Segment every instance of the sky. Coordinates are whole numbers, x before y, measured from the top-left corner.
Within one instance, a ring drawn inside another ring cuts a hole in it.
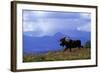
[[[27,10],[23,10],[23,33],[29,36],[38,37],[48,36],[52,36],[56,34],[58,32],[62,32],[60,33],[66,34],[67,32],[74,31],[79,31],[90,32],[91,30],[91,15],[90,13],[78,12],[64,12],[48,11],[41,11]]]

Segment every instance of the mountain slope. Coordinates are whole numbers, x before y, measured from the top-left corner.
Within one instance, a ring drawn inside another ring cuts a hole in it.
[[[42,52],[53,51],[62,50],[60,49],[64,48],[59,45],[60,41],[59,40],[63,37],[69,37],[74,40],[81,40],[82,44],[86,42],[88,40],[90,40],[90,32],[86,32],[76,31],[78,32],[74,31],[70,31],[70,32],[66,34],[68,35],[63,34],[59,32],[57,33],[53,36],[48,36],[40,37],[36,37],[25,35],[23,35],[23,52],[27,53],[32,52]]]

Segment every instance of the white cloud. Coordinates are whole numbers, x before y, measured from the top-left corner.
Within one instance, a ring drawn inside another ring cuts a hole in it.
[[[34,31],[38,29],[37,25],[33,22],[24,22],[23,25],[23,31],[26,32],[30,31]]]
[[[23,29],[24,32],[31,32],[29,31],[34,32],[35,32],[39,30],[42,30],[38,32],[42,32],[39,34],[42,36],[47,35],[51,36],[49,35],[54,35],[55,33],[60,32],[66,31],[67,33],[67,30],[75,30],[77,27],[78,26],[81,24],[77,22],[79,22],[79,20],[76,21],[76,18],[75,20],[71,19],[59,19],[56,18],[52,19],[40,19],[36,22],[32,21],[34,22],[24,22]]]
[[[82,26],[78,27],[77,26],[77,30],[82,31],[90,32],[91,31],[91,27],[89,23]]]
[[[34,18],[38,18],[43,17],[48,15],[48,12],[40,11],[24,11],[23,16],[23,20],[29,21],[33,19]]]
[[[91,18],[91,14],[89,13],[80,13],[80,17],[84,18],[85,19],[90,19]]]
[[[90,21],[87,21],[87,19],[90,19],[90,14],[88,13],[79,13],[79,19],[77,16],[76,18],[72,16],[71,17],[69,16],[65,18],[60,18],[59,16],[55,18],[51,18],[47,15],[49,14],[49,15],[53,13],[51,13],[45,12],[45,13],[41,11],[27,11],[29,12],[25,12],[23,19],[23,31],[24,33],[28,33],[31,32],[31,34],[29,35],[33,36],[31,35],[36,36],[44,36],[48,35],[51,36],[58,32],[62,32],[62,33],[66,32],[70,30],[74,30],[85,31],[90,31]],[[74,12],[73,16],[75,14]]]

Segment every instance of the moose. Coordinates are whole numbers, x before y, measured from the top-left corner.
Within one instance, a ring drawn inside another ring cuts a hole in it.
[[[66,37],[64,37],[60,39],[60,46],[61,46],[65,47],[64,51],[65,51],[69,48],[71,53],[72,49],[73,48],[77,48],[75,47],[80,48],[81,48],[81,41],[79,40],[73,40],[68,38],[67,40]]]

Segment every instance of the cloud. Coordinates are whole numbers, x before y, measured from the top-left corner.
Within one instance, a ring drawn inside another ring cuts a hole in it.
[[[23,19],[23,32],[28,35],[35,36],[51,36],[57,33],[57,32],[66,33],[72,30],[77,31],[77,30],[80,31],[90,31],[90,21],[87,20],[90,20],[90,15],[87,13],[76,13],[72,12],[74,13],[67,12],[69,13],[65,12],[67,13],[59,12],[61,13],[57,12],[47,12],[39,11],[41,12],[33,11],[32,12],[30,11],[26,12],[28,11],[24,12]]]
[[[89,13],[80,13],[80,17],[81,17],[85,19],[91,19],[91,14]]]
[[[82,31],[90,32],[91,31],[91,27],[90,24],[87,24],[83,26],[77,28],[77,30]]]
[[[32,30],[34,34],[35,31],[42,30],[40,31],[41,33],[39,34],[44,35],[53,35],[58,32],[62,32],[62,34],[65,30],[66,32],[70,30],[75,30],[78,25],[79,27],[80,23],[78,23],[78,20],[74,19],[76,20],[68,19],[41,19],[36,22],[24,22],[24,27],[23,25],[24,30],[23,28],[24,32],[32,32]],[[60,22],[59,23],[59,21],[60,21]]]
[[[78,27],[77,26],[77,30],[82,31],[91,32],[91,14],[89,13],[80,13],[80,19],[81,17],[84,21],[85,19],[84,25],[82,25]]]

